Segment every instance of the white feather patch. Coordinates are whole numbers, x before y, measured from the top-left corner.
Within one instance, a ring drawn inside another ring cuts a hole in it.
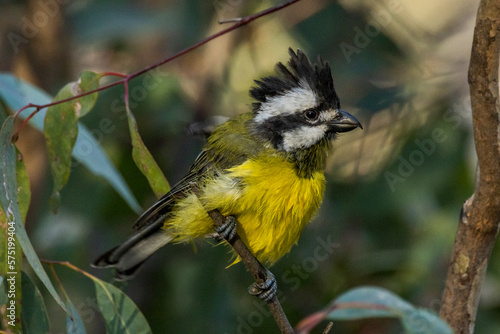
[[[283,133],[283,147],[285,151],[290,152],[302,148],[307,148],[317,143],[324,137],[328,127],[327,125],[320,125],[316,126],[302,126],[296,129],[288,131]]]
[[[330,110],[322,111],[319,115],[319,119],[317,119],[321,122],[328,122],[333,120],[340,115],[338,109],[328,109]]]
[[[261,123],[270,118],[275,116],[292,114],[296,112],[317,106],[317,101],[314,92],[310,89],[301,87],[297,87],[282,95],[278,95],[270,98],[265,102],[261,104],[259,111],[255,117],[255,122]]]

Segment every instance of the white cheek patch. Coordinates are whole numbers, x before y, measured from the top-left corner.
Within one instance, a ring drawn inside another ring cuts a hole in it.
[[[285,151],[290,152],[303,148],[308,148],[314,145],[324,138],[326,132],[328,127],[327,125],[309,126],[304,125],[293,130],[288,131],[283,133],[283,140],[282,144]]]
[[[272,97],[265,102],[263,102],[257,114],[254,119],[257,123],[261,123],[270,118],[276,116],[292,114],[298,111],[300,111],[317,106],[317,101],[314,92],[309,89],[301,87],[294,88],[285,94]]]

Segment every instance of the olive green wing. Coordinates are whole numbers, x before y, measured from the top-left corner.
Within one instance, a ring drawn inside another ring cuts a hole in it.
[[[247,113],[233,118],[216,128],[209,138],[207,143],[191,167],[186,176],[181,179],[169,192],[162,197],[152,206],[140,216],[132,228],[139,231],[154,223],[162,225],[162,220],[158,218],[166,215],[177,201],[187,196],[191,191],[190,182],[198,182],[202,187],[204,178],[214,178],[225,170],[238,165],[255,155],[265,148],[248,132],[248,123],[252,118],[252,113]]]
[[[193,165],[190,169],[187,175],[182,178],[179,182],[174,185],[170,191],[163,196],[139,217],[133,226],[133,230],[141,230],[156,221],[158,221],[159,216],[165,216],[171,209],[175,202],[187,196],[187,194],[191,192],[190,185],[191,182],[199,182],[203,175],[201,171],[209,170],[214,171],[216,168],[208,161],[206,151],[202,151],[195,161]]]

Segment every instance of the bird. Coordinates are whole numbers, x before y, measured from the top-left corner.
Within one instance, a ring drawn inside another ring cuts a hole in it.
[[[275,67],[276,74],[255,81],[249,92],[253,100],[250,111],[231,118],[213,130],[202,150],[185,176],[169,191],[139,217],[133,227],[135,233],[124,242],[100,256],[92,265],[99,268],[114,267],[117,279],[127,279],[134,276],[143,263],[159,249],[168,244],[188,242],[210,235],[220,236],[215,240],[223,242],[237,233],[250,250],[261,263],[271,266],[291,250],[292,246],[296,244],[304,228],[316,214],[322,201],[325,190],[325,169],[327,157],[332,149],[332,143],[339,133],[347,132],[363,126],[353,115],[341,109],[339,97],[336,92],[329,64],[320,57],[314,66],[303,51],[290,48],[288,65],[278,62]],[[232,229],[214,231],[214,224],[206,211],[217,209],[225,216],[235,218],[231,222]],[[199,186],[200,194],[196,195],[191,186],[194,182]],[[240,261],[235,254],[233,264]]]

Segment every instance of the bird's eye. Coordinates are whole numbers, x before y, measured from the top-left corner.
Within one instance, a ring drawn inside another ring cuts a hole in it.
[[[305,111],[304,114],[307,119],[313,121],[317,119],[319,115],[318,111],[315,109],[309,109]]]

